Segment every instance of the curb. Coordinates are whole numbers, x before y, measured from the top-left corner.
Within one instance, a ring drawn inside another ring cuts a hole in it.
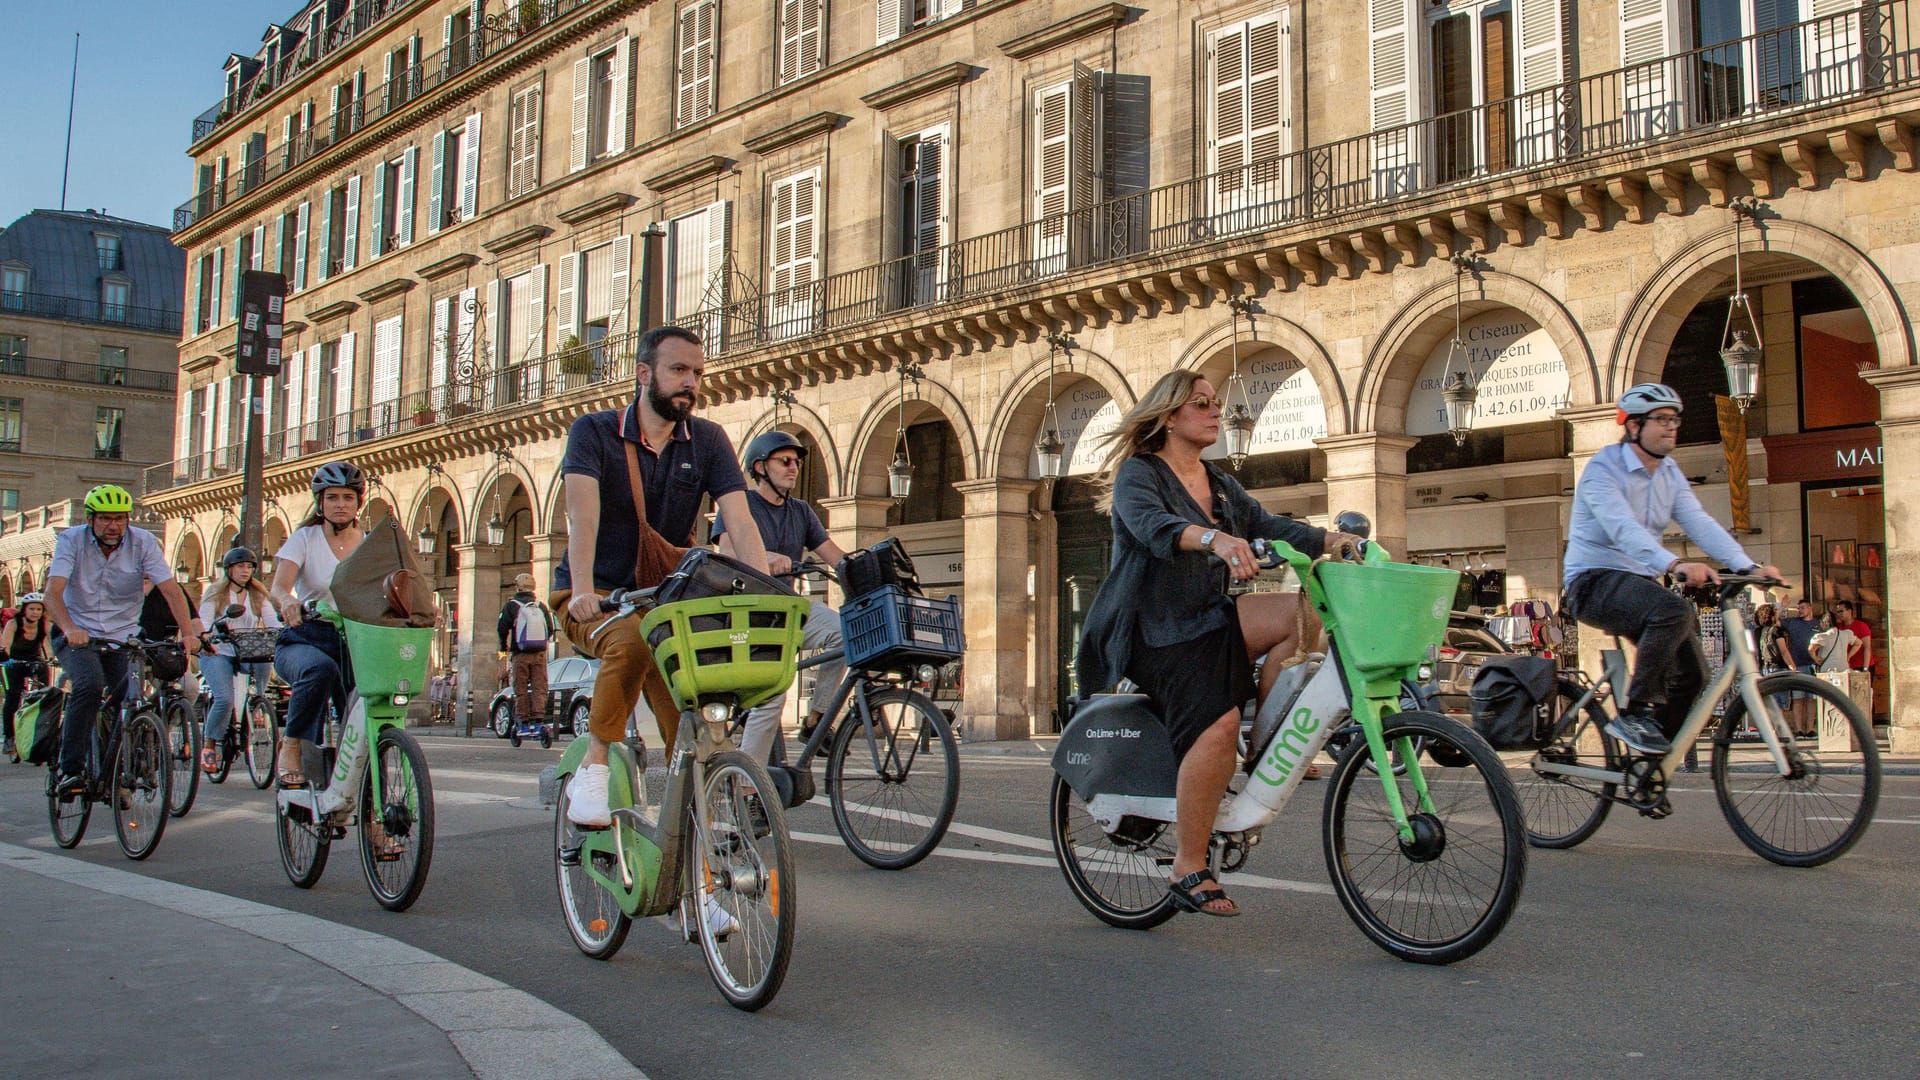
[[[389,937],[272,906],[12,844],[0,843],[0,856],[9,866],[62,882],[202,919],[298,951],[408,1009],[445,1035],[476,1077],[486,1080],[647,1080],[643,1074],[583,1021],[509,985]]]

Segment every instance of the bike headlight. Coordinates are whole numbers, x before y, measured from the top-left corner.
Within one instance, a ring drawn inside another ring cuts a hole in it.
[[[937,671],[932,665],[920,665],[917,670],[917,675],[920,682],[929,684],[933,683],[937,676]]]
[[[724,702],[710,702],[700,707],[703,718],[707,723],[715,725],[724,725],[731,719],[731,707]]]
[[[1432,680],[1434,676],[1434,670],[1431,664],[1420,664],[1417,669],[1417,680],[1423,684]]]
[[[392,698],[392,703],[398,706],[403,706],[409,703],[410,699],[409,695],[405,693],[395,693]]]

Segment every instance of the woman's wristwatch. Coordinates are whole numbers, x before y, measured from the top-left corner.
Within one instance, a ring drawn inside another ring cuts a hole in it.
[[[1210,552],[1213,541],[1218,533],[1218,529],[1208,529],[1201,534],[1200,541],[1203,550]]]

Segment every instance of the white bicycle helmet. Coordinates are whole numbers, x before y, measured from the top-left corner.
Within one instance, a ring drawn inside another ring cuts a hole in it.
[[[1658,408],[1671,408],[1678,412],[1684,412],[1683,403],[1678,393],[1668,386],[1658,383],[1641,383],[1630,388],[1618,399],[1616,419],[1617,424],[1624,426],[1628,419],[1645,416]]]
[[[19,603],[22,608],[27,604],[40,603],[44,605],[44,595],[40,592],[28,592],[20,597]]]

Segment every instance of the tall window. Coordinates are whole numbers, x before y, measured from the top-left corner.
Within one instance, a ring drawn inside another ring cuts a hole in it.
[[[282,215],[279,225],[278,263],[272,269],[286,277],[289,289],[294,287],[296,259],[301,238],[299,234],[299,215],[297,210],[290,210]]]
[[[516,92],[511,99],[507,180],[507,198],[513,198],[535,190],[540,183],[540,157],[542,109],[542,84],[536,83]]]
[[[0,308],[7,310],[26,310],[26,297],[29,286],[29,271],[23,267],[9,266],[0,269]]]
[[[905,138],[896,143],[896,168],[893,180],[893,214],[896,224],[894,244],[900,259],[894,287],[900,306],[935,301],[945,277],[945,264],[938,256],[938,249],[949,240],[951,227],[947,209],[948,139],[944,129],[934,129]]]
[[[1478,106],[1507,99],[1515,93],[1511,0],[1476,4],[1451,3],[1430,23],[1431,89],[1432,114],[1437,118],[1435,136],[1438,178],[1442,182],[1464,179],[1482,170],[1496,173],[1511,167],[1512,130],[1508,108],[1477,110]]]
[[[876,4],[876,40],[883,44],[898,38],[902,34],[943,18],[953,17],[975,6],[975,0],[879,0]]]
[[[124,280],[107,279],[102,282],[102,303],[101,316],[104,322],[126,322],[130,291],[130,284]]]
[[[414,180],[417,149],[409,147],[400,155],[376,167],[373,178],[372,229],[370,239],[370,253],[376,257],[410,244],[413,238]]]
[[[435,133],[431,149],[428,204],[428,230],[430,234],[473,216],[477,211],[481,124],[479,114],[475,112],[453,127]]]
[[[18,489],[8,488],[0,488],[0,513],[11,514],[19,511],[19,499],[20,493]]]
[[[21,451],[23,415],[22,399],[10,397],[0,397],[0,451],[17,452]]]
[[[214,275],[214,255],[210,252],[201,257],[198,265],[196,294],[197,304],[194,319],[195,333],[203,332],[211,328],[216,294],[218,285]]]
[[[712,0],[694,0],[680,10],[676,35],[676,53],[674,119],[676,127],[696,123],[712,115],[716,106],[716,90],[718,5]]]
[[[783,85],[816,72],[824,66],[824,26],[826,0],[778,0],[780,27],[780,43],[776,61],[776,85]]]
[[[96,406],[94,458],[106,460],[120,460],[122,456],[122,427],[125,409],[118,407]]]
[[[593,58],[590,105],[590,138],[589,153],[594,161],[608,156],[611,139],[611,118],[614,90],[615,69],[612,60],[612,55],[609,51]]]
[[[323,269],[323,277],[331,277],[345,270],[345,250],[348,232],[346,205],[348,197],[348,184],[339,184],[329,192],[328,204],[330,209],[325,226],[325,265]]]
[[[579,171],[600,160],[624,153],[627,149],[634,50],[631,36],[618,39],[613,46],[577,59],[573,65],[570,127],[569,172]],[[676,58],[675,96],[671,104],[675,127],[682,123],[679,90],[681,85]]]
[[[10,359],[23,357],[27,354],[28,344],[28,337],[24,335],[8,334],[0,334],[0,359]]]
[[[1697,69],[1699,107],[1703,123],[1735,118],[1747,112],[1800,103],[1805,100],[1803,44],[1809,38],[1804,34],[1775,32],[1800,20],[1802,4],[1797,0],[1690,0],[1695,48],[1703,50]]]
[[[108,346],[102,345],[99,350],[98,373],[99,380],[102,384],[121,386],[126,385],[127,359],[127,351],[125,347]]]
[[[121,269],[121,242],[119,237],[111,234],[95,234],[97,266],[101,271],[112,271]]]

